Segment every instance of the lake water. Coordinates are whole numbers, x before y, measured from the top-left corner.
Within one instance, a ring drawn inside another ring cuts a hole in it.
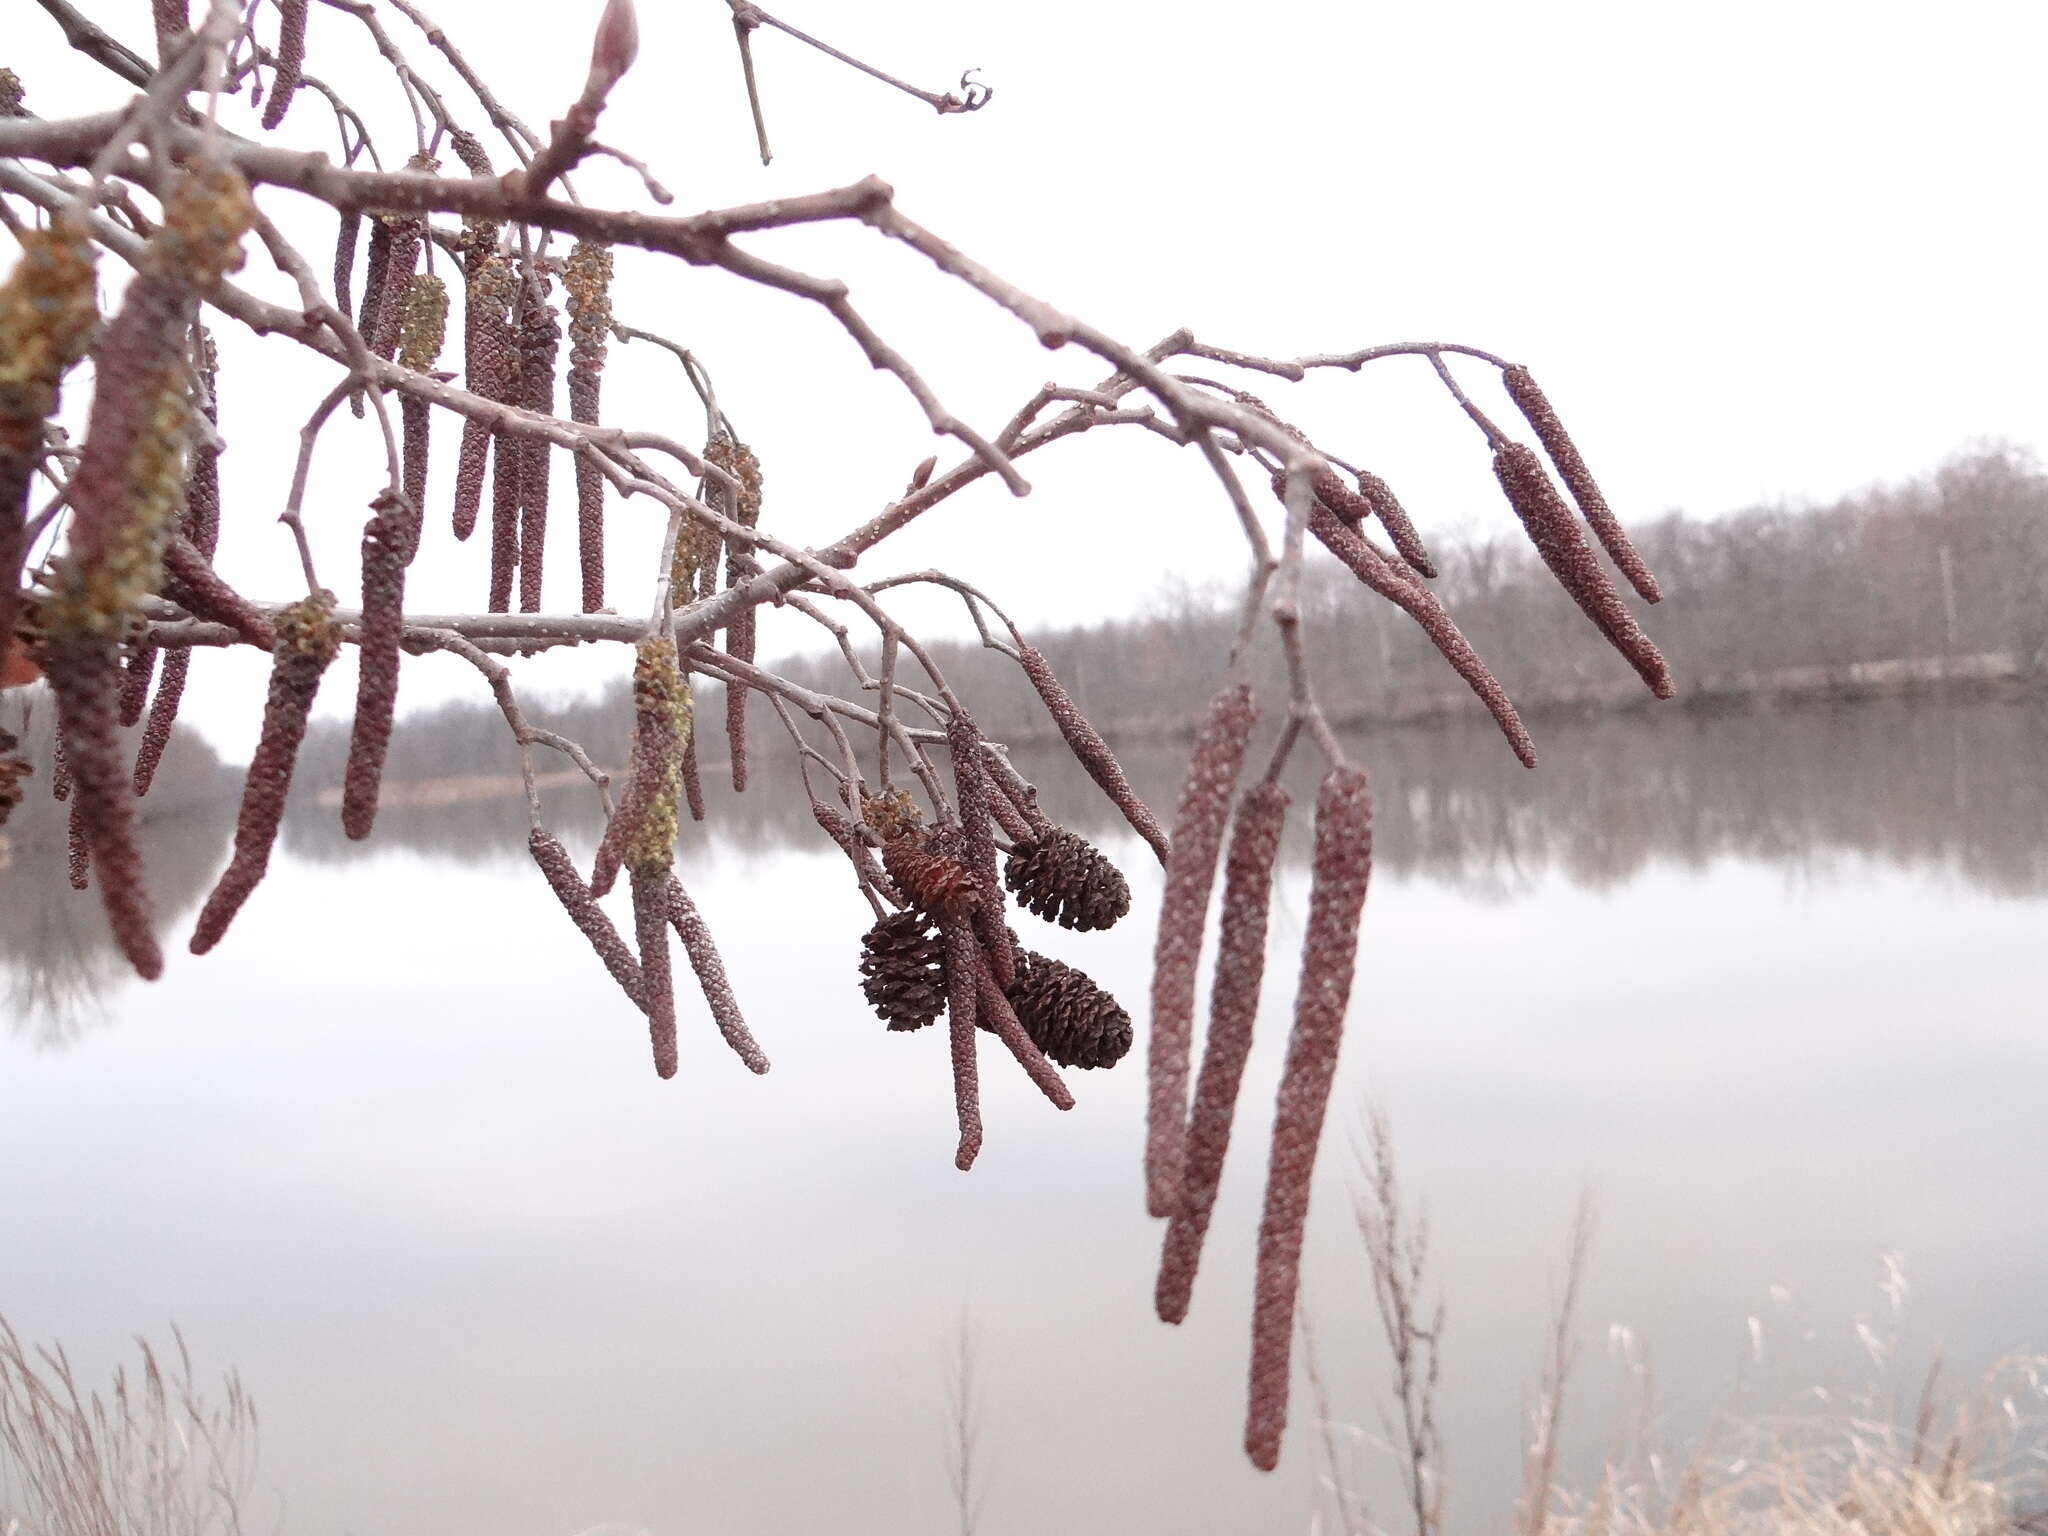
[[[183,954],[193,908],[226,852],[231,805],[153,826],[172,962],[155,986],[121,980],[97,939],[97,900],[35,877],[19,842],[0,937],[10,1028],[0,1032],[0,1310],[30,1339],[62,1339],[89,1377],[176,1321],[203,1367],[238,1367],[264,1415],[259,1515],[311,1536],[564,1536],[606,1523],[658,1533],[947,1532],[947,1354],[964,1324],[974,1339],[988,1533],[1306,1532],[1321,1463],[1303,1391],[1279,1473],[1256,1474],[1238,1451],[1257,1195],[1307,884],[1297,835],[1276,901],[1269,1001],[1193,1316],[1173,1330],[1149,1310],[1159,1229],[1141,1211],[1142,1047],[1114,1073],[1071,1074],[1080,1105],[1060,1116],[985,1051],[987,1149],[972,1175],[956,1173],[943,1031],[888,1036],[859,1000],[854,965],[866,911],[839,861],[771,781],[687,833],[682,864],[775,1069],[751,1078],[687,1005],[680,1077],[655,1080],[641,1027],[530,869],[517,802],[388,813],[364,852],[302,795],[270,877],[212,959]],[[1977,704],[1552,724],[1533,775],[1475,729],[1393,733],[1358,744],[1376,776],[1378,865],[1311,1233],[1306,1292],[1337,1418],[1373,1431],[1384,1357],[1349,1215],[1350,1141],[1370,1101],[1390,1114],[1408,1197],[1428,1207],[1447,1310],[1442,1418],[1455,1529],[1497,1529],[1515,1493],[1522,1427],[1573,1208],[1584,1186],[1598,1205],[1571,1444],[1584,1456],[1604,1445],[1623,1378],[1605,1348],[1615,1323],[1650,1350],[1670,1431],[1814,1384],[1912,1394],[1937,1348],[1955,1379],[2048,1343],[2048,712]],[[1139,914],[1106,936],[1037,928],[1026,942],[1084,967],[1141,1015],[1159,873],[1070,767],[1033,755],[1050,812],[1101,841],[1131,875]],[[1141,789],[1170,806],[1179,749],[1132,749]],[[581,857],[595,822],[582,796],[559,790],[559,824]]]

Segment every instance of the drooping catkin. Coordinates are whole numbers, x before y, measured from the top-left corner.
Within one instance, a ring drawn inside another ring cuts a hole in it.
[[[0,67],[0,117],[18,117],[26,115],[24,86],[17,73],[12,68]]]
[[[188,40],[190,30],[188,0],[152,0],[152,13],[158,49],[159,64],[168,64]]]
[[[82,840],[89,852],[111,931],[119,948],[140,976],[154,980],[163,969],[137,837],[134,801],[118,729],[119,656],[116,638],[79,628],[46,635],[38,659],[56,700],[58,722],[71,781],[74,844]]]
[[[1337,1063],[1355,969],[1359,926],[1371,871],[1371,796],[1365,771],[1349,766],[1331,769],[1318,792],[1311,884],[1294,1021],[1277,1096],[1270,1163],[1259,1237],[1245,1445],[1253,1465],[1267,1471],[1276,1466],[1286,1419],[1300,1259],[1315,1161]]]
[[[365,257],[363,286],[356,317],[357,330],[367,347],[372,344],[390,263],[392,230],[384,215],[373,214],[368,217],[370,230]],[[344,216],[337,251],[337,294],[346,313],[346,275],[353,262],[355,240],[354,225]],[[363,391],[357,390],[350,395],[351,412],[360,419],[366,412]]]
[[[1168,1224],[1155,1291],[1155,1308],[1161,1320],[1177,1325],[1185,1319],[1230,1140],[1235,1108],[1251,1046],[1262,986],[1269,910],[1280,840],[1291,797],[1278,783],[1260,782],[1241,798],[1226,860],[1226,878],[1208,1032],[1189,1121],[1182,1207]]]
[[[759,1075],[767,1073],[771,1065],[745,1021],[709,928],[678,878],[671,874],[667,889],[669,919],[684,948],[709,1009],[725,1041],[751,1073]]]
[[[19,602],[18,577],[27,551],[24,540],[31,479],[44,445],[44,422],[57,412],[62,376],[83,357],[98,321],[94,276],[96,249],[81,231],[63,221],[50,229],[21,231],[19,258],[0,290],[0,647],[12,636]]]
[[[666,870],[670,865],[678,827],[681,745],[693,732],[693,700],[678,663],[674,640],[662,636],[642,642],[637,652],[633,681],[635,724],[623,788],[598,849],[590,884],[594,895],[607,895],[621,867],[636,862]]]
[[[728,436],[718,436],[708,443],[703,457],[737,479],[739,490],[729,506],[712,502],[745,529],[757,527],[762,510],[763,476],[758,458],[749,446]],[[742,685],[727,688],[727,729],[733,786],[736,792],[745,790],[748,771],[746,716],[749,690]],[[751,664],[755,654],[757,610],[749,605],[734,616],[726,631],[726,650],[737,659]],[[727,588],[748,582],[759,571],[748,542],[736,537],[727,540],[725,575]]]
[[[519,405],[538,414],[551,415],[554,409],[556,365],[562,331],[549,295],[550,277],[539,262],[530,262],[521,272],[518,308]],[[548,511],[551,445],[544,437],[522,438],[519,447],[519,601],[521,612],[539,612],[542,599],[543,561]]]
[[[356,313],[352,296],[354,271],[363,217],[358,210],[346,210],[339,215],[334,262],[334,288],[337,311],[346,318]]]
[[[968,912],[954,908],[938,915],[943,936],[950,1048],[958,1133],[954,1166],[963,1172],[970,1170],[981,1148],[983,1135],[978,1088],[976,1049],[978,987],[976,977],[981,951]]]
[[[1130,825],[1151,846],[1163,866],[1169,860],[1169,840],[1152,812],[1136,794],[1109,746],[1081,712],[1041,652],[1028,645],[1020,647],[1020,663],[1072,753]]]
[[[668,940],[669,928],[666,870],[636,865],[628,869],[642,979],[641,1000],[648,1022],[651,1051],[658,1078],[672,1078],[679,1068],[672,963]]]
[[[67,820],[67,881],[73,891],[84,891],[91,888],[90,872],[91,852],[85,829],[81,802],[74,801],[70,804]]]
[[[342,824],[348,838],[359,841],[370,834],[377,814],[383,769],[395,718],[403,627],[406,537],[404,510],[387,496],[380,498],[365,525],[361,543],[362,617],[360,622],[358,693],[343,787]]]
[[[525,444],[510,433],[498,433],[493,437],[492,508],[490,582],[488,608],[492,612],[510,611],[514,581],[520,566],[520,482]]]
[[[387,233],[387,245],[380,283],[373,289],[366,280],[365,303],[375,305],[365,337],[374,355],[389,360],[395,358],[415,268],[425,239],[426,221],[423,214],[399,213],[380,216]],[[408,158],[405,169],[413,173],[433,174],[439,171],[439,161],[423,152]],[[373,234],[371,265],[376,266],[375,238]]]
[[[1675,687],[1661,653],[1641,628],[1597,560],[1534,450],[1521,443],[1506,443],[1497,448],[1493,460],[1496,476],[1545,564],[1611,644],[1632,665],[1658,699],[1672,698]]]
[[[1510,396],[1534,432],[1605,551],[1643,599],[1653,604],[1662,600],[1659,585],[1619,523],[1550,402],[1527,368],[1517,365],[1504,370],[1503,380]]]
[[[705,821],[706,813],[695,735],[693,730],[684,744],[680,766],[687,807],[692,820],[698,822]]]
[[[1196,737],[1173,826],[1155,952],[1151,999],[1146,1156],[1147,1210],[1156,1217],[1172,1216],[1181,1206],[1192,1023],[1197,971],[1210,895],[1235,786],[1258,711],[1249,684],[1226,685],[1212,700]]]
[[[275,130],[283,121],[302,76],[309,0],[279,0],[280,26],[275,68],[262,119],[262,126],[267,131]]]
[[[1365,585],[1409,614],[1492,715],[1520,762],[1533,769],[1536,759],[1534,743],[1502,685],[1468,642],[1434,594],[1395,570],[1363,537],[1320,507],[1311,507],[1307,529]]]
[[[565,268],[564,283],[569,318],[570,358],[568,385],[571,420],[593,426],[599,421],[601,380],[608,349],[611,320],[609,289],[614,262],[610,246],[581,239],[572,249]],[[575,456],[578,501],[578,539],[583,611],[596,612],[604,606],[603,504],[605,480],[600,468],[585,454]]]
[[[963,707],[956,706],[946,728],[966,860],[974,876],[977,892],[972,918],[975,932],[989,958],[999,986],[1006,987],[1015,980],[1015,959],[1003,915],[1003,887],[998,867],[990,802],[993,793],[983,755],[983,737]]]
[[[449,300],[445,282],[433,273],[422,273],[415,278],[409,290],[400,332],[399,361],[407,368],[426,374],[434,369],[444,343]],[[403,515],[408,536],[407,563],[416,552],[427,486],[431,406],[426,400],[406,394],[402,401],[402,487],[409,504]]]
[[[584,882],[564,846],[543,827],[534,826],[529,835],[529,851],[557,899],[626,996],[639,1007],[642,989],[640,964]]]
[[[976,969],[977,1024],[997,1036],[1049,1102],[1062,1111],[1071,1109],[1075,1102],[1071,1092],[1046,1054],[1026,1031],[1011,1003],[997,982],[984,952]]]
[[[131,779],[134,794],[138,797],[147,795],[171,737],[189,673],[192,652],[190,647],[178,646],[166,650],[156,689],[138,748]]]
[[[204,904],[190,940],[191,953],[204,955],[219,942],[232,920],[263,877],[279,827],[307,720],[325,670],[339,650],[342,635],[334,619],[334,594],[323,591],[293,604],[278,615],[272,669],[261,729],[245,779],[231,860]]]
[[[145,638],[130,648],[123,659],[118,718],[122,727],[132,727],[140,721],[146,704],[158,657],[158,648]]]
[[[466,272],[465,315],[465,383],[471,391],[493,401],[508,402],[515,355],[509,319],[518,284],[511,262],[501,253],[491,250],[474,254]],[[474,529],[478,514],[492,434],[487,424],[475,418],[465,418],[458,460],[453,525],[457,540],[466,540]],[[508,595],[511,563],[505,565]],[[496,544],[494,538],[494,585],[496,570]],[[501,450],[501,479],[504,463]]]
[[[167,200],[164,222],[150,240],[121,306],[95,347],[95,392],[78,464],[68,487],[72,515],[56,593],[42,608],[50,634],[110,634],[125,626],[138,600],[158,588],[167,539],[184,504],[185,454],[193,426],[188,394],[189,333],[198,302],[240,259],[240,240],[254,216],[246,186],[232,169],[204,164],[179,177]]]
[[[1370,506],[1374,515],[1386,530],[1396,550],[1407,565],[1425,578],[1435,579],[1437,571],[1412,521],[1398,497],[1384,479],[1370,471],[1360,470],[1357,475],[1359,492]]]

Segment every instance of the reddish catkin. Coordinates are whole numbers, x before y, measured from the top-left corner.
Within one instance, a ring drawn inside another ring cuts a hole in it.
[[[1435,579],[1437,571],[1409,515],[1390,486],[1378,475],[1362,470],[1357,475],[1359,491],[1387,533],[1404,562],[1424,578]]]
[[[260,734],[247,771],[239,812],[232,858],[204,904],[189,942],[192,954],[203,955],[217,944],[263,876],[278,831],[307,720],[324,672],[340,648],[340,630],[333,620],[334,594],[323,591],[288,608],[278,616],[272,670]]]
[[[643,984],[641,1002],[647,1018],[653,1059],[658,1078],[672,1078],[679,1068],[672,966],[668,939],[669,927],[667,883],[669,878],[665,870],[636,865],[628,869]]]
[[[1503,379],[1509,395],[1538,438],[1580,510],[1611,559],[1642,598],[1653,605],[1662,599],[1659,585],[1619,523],[1550,402],[1527,368],[1517,365],[1504,370]]]
[[[538,262],[527,264],[521,277],[518,315],[519,405],[538,414],[553,415],[555,396],[555,370],[562,330],[548,296],[549,278]],[[544,548],[548,510],[551,446],[545,438],[530,437],[519,443],[519,604],[522,612],[537,612],[541,608]]]
[[[514,350],[508,318],[517,280],[508,259],[493,249],[473,256],[466,275],[465,304],[465,382],[471,391],[493,401],[507,402]],[[492,436],[490,426],[477,418],[465,418],[458,459],[453,524],[457,540],[466,540],[475,529]]]
[[[156,690],[138,749],[131,780],[134,794],[138,797],[147,795],[171,737],[182,696],[189,675],[191,648],[181,646],[169,648],[165,655]]]
[[[984,953],[976,970],[977,1022],[984,1028],[997,1035],[1034,1084],[1058,1110],[1070,1110],[1076,1101],[1054,1066],[1025,1030],[1003,990],[998,984]]]
[[[1149,807],[1137,796],[1109,746],[1081,712],[1041,652],[1027,645],[1020,648],[1020,663],[1073,755],[1133,828],[1152,848],[1163,866],[1169,860],[1169,840]]]
[[[490,584],[488,608],[492,613],[510,611],[514,579],[520,567],[520,483],[523,443],[510,433],[499,433],[493,438],[492,509]]]
[[[1195,740],[1172,831],[1155,953],[1151,999],[1146,1156],[1147,1210],[1155,1217],[1171,1217],[1181,1208],[1190,1050],[1197,970],[1210,895],[1235,786],[1258,711],[1249,684],[1227,685],[1211,702]]]
[[[990,802],[993,794],[983,756],[983,738],[964,708],[956,706],[946,729],[966,861],[973,873],[977,892],[972,918],[974,929],[992,965],[999,987],[1008,987],[1015,981],[1015,958],[1003,914],[1003,884],[998,867]]]
[[[68,756],[65,750],[62,734],[60,729],[52,742],[52,765],[51,788],[53,799],[60,803],[67,802],[71,796],[73,785]]]
[[[1229,1144],[1235,1108],[1252,1043],[1263,978],[1269,910],[1277,856],[1290,796],[1278,783],[1262,782],[1242,796],[1226,860],[1226,879],[1208,1033],[1189,1122],[1183,1204],[1168,1225],[1155,1292],[1157,1315],[1175,1325],[1185,1319]]]
[[[67,817],[67,876],[69,887],[77,892],[90,889],[90,849],[84,829],[83,815],[80,803],[72,802]]]
[[[678,878],[671,874],[667,889],[668,917],[684,948],[709,1009],[725,1041],[751,1073],[766,1074],[771,1065],[745,1021],[709,928]]]
[[[352,296],[354,271],[362,221],[362,213],[349,209],[341,214],[338,222],[333,275],[337,309],[344,317],[356,313]]]
[[[1276,1466],[1286,1419],[1300,1259],[1315,1162],[1340,1048],[1355,969],[1359,926],[1371,871],[1371,799],[1366,773],[1354,767],[1338,767],[1328,773],[1318,794],[1311,884],[1294,1021],[1278,1091],[1267,1185],[1259,1236],[1245,1447],[1254,1465],[1266,1471]]]
[[[1362,537],[1319,506],[1310,509],[1308,530],[1366,586],[1406,611],[1490,712],[1522,764],[1534,768],[1537,758],[1533,741],[1502,685],[1474,650],[1434,594],[1405,577]]]
[[[564,278],[569,318],[570,357],[568,388],[571,420],[593,426],[599,421],[602,370],[606,361],[611,321],[609,290],[614,262],[610,247],[599,242],[577,241],[567,261]],[[578,541],[583,611],[596,612],[604,606],[603,510],[605,479],[595,460],[581,453],[575,459],[578,505]]]
[[[118,727],[119,659],[114,639],[86,632],[68,631],[45,638],[39,660],[55,698],[71,782],[74,831],[88,848],[109,925],[118,946],[140,976],[153,980],[162,973],[162,956],[155,935],[137,835],[135,805]]]
[[[595,900],[564,847],[544,828],[535,826],[529,834],[529,851],[563,908],[625,994],[639,1007],[642,990],[641,966],[609,918]]]
[[[1670,699],[1676,690],[1663,657],[1641,628],[1597,560],[1534,450],[1521,443],[1506,443],[1497,448],[1493,459],[1496,477],[1547,567],[1611,644],[1632,665],[1658,699]]]
[[[384,222],[388,232],[388,245],[380,283],[374,289],[366,282],[365,302],[376,306],[365,338],[375,355],[388,360],[395,358],[415,268],[425,239],[426,221],[422,215],[408,213],[385,216]],[[439,171],[439,160],[421,152],[408,158],[405,169],[409,172],[431,175]],[[373,239],[372,266],[376,258]]]
[[[124,727],[132,727],[140,721],[146,704],[158,657],[158,648],[145,639],[129,650],[122,664],[123,670],[119,707],[119,723]]]
[[[301,80],[305,48],[308,0],[279,0],[280,26],[275,68],[262,119],[262,126],[266,131],[275,130],[282,123]]]
[[[377,323],[379,304],[382,298],[390,262],[392,230],[383,215],[370,215],[370,231],[365,258],[363,290],[357,313],[357,330],[367,345],[371,342]],[[344,221],[341,238],[345,244],[337,248],[337,264],[338,270],[344,259],[353,262],[354,236],[352,228]],[[363,391],[357,390],[350,395],[350,409],[357,418],[363,417],[365,410]]]
[[[388,495],[380,498],[364,530],[361,547],[363,608],[360,624],[358,694],[343,787],[342,824],[347,837],[358,841],[370,835],[377,812],[382,774],[395,716],[403,625],[406,538],[403,510]]]
[[[938,913],[945,945],[945,971],[950,1045],[958,1134],[954,1166],[963,1172],[971,1169],[983,1142],[976,1059],[977,973],[982,951],[966,912],[955,906]]]

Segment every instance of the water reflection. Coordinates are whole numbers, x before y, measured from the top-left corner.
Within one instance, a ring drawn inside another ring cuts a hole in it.
[[[2048,890],[2048,710],[2037,705],[1872,703],[1718,715],[1678,712],[1548,722],[1540,734],[1542,761],[1534,773],[1518,767],[1489,729],[1473,724],[1388,729],[1350,742],[1376,779],[1376,855],[1383,872],[1448,881],[1475,895],[1508,896],[1553,872],[1590,889],[1621,885],[1660,859],[1694,869],[1730,856],[1825,882],[1847,858],[1942,876],[1994,894],[2033,897]],[[517,794],[445,806],[386,805],[371,844],[352,844],[341,834],[337,811],[299,793],[287,822],[284,845],[297,856],[322,861],[359,857],[393,846],[468,863],[524,857],[525,808]],[[705,770],[717,840],[750,851],[820,843],[788,755],[768,743],[754,752],[755,787],[741,797],[723,791],[716,764]],[[1015,754],[1053,815],[1084,834],[1111,835],[1122,825],[1080,768],[1058,746],[1034,745]],[[1141,740],[1118,748],[1135,786],[1156,807],[1172,806],[1185,760],[1185,743]],[[602,820],[597,796],[584,784],[568,784],[549,791],[548,817],[564,835],[595,840]]]
[[[0,875],[8,895],[0,910],[0,1004],[10,1030],[42,1049],[62,1048],[108,1020],[108,998],[134,977],[108,935],[98,895],[71,889],[68,879],[68,806],[51,796],[49,774],[52,716],[46,695],[36,688],[7,706],[6,725],[19,736],[36,771],[26,784],[27,796],[0,832]],[[232,821],[234,779],[203,739],[186,729],[175,732],[151,794],[141,805],[143,851],[159,922],[168,934],[195,905],[221,862]]]

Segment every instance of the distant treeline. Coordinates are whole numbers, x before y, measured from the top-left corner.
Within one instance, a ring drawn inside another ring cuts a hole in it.
[[[1634,522],[1634,534],[1667,593],[1655,608],[1636,605],[1679,679],[1681,698],[1743,691],[1750,676],[1794,668],[1846,669],[1856,664],[1998,652],[2032,671],[2048,664],[2048,476],[2017,451],[1999,448],[1959,457],[1927,477],[1811,509],[1755,509],[1711,519],[1677,514]],[[1436,592],[1527,713],[1561,702],[1647,702],[1647,696],[1544,569],[1506,513],[1503,532],[1438,545]],[[1128,736],[1186,725],[1213,689],[1230,644],[1236,616],[1220,598],[1085,627],[1029,634],[1103,731]],[[1470,696],[1405,615],[1363,590],[1331,561],[1317,560],[1304,586],[1304,609],[1326,708],[1352,724],[1405,719],[1465,708]],[[406,716],[394,742],[388,772],[397,779],[517,772],[517,758],[495,708],[482,699]],[[1048,736],[1047,716],[1011,662],[973,642],[940,642],[930,650],[990,736],[1019,743]],[[631,716],[624,675],[606,696],[536,709],[547,725],[581,742],[601,764],[622,763]],[[348,726],[330,721],[314,728],[305,755],[309,783],[339,783]],[[848,694],[853,684],[836,652],[781,659],[777,669],[820,692]],[[1281,662],[1269,644],[1253,664],[1268,694],[1282,692]],[[723,718],[718,688],[700,688],[699,709],[709,723]],[[754,711],[760,753],[780,730],[764,706]],[[713,729],[703,746],[707,760],[724,754]]]

